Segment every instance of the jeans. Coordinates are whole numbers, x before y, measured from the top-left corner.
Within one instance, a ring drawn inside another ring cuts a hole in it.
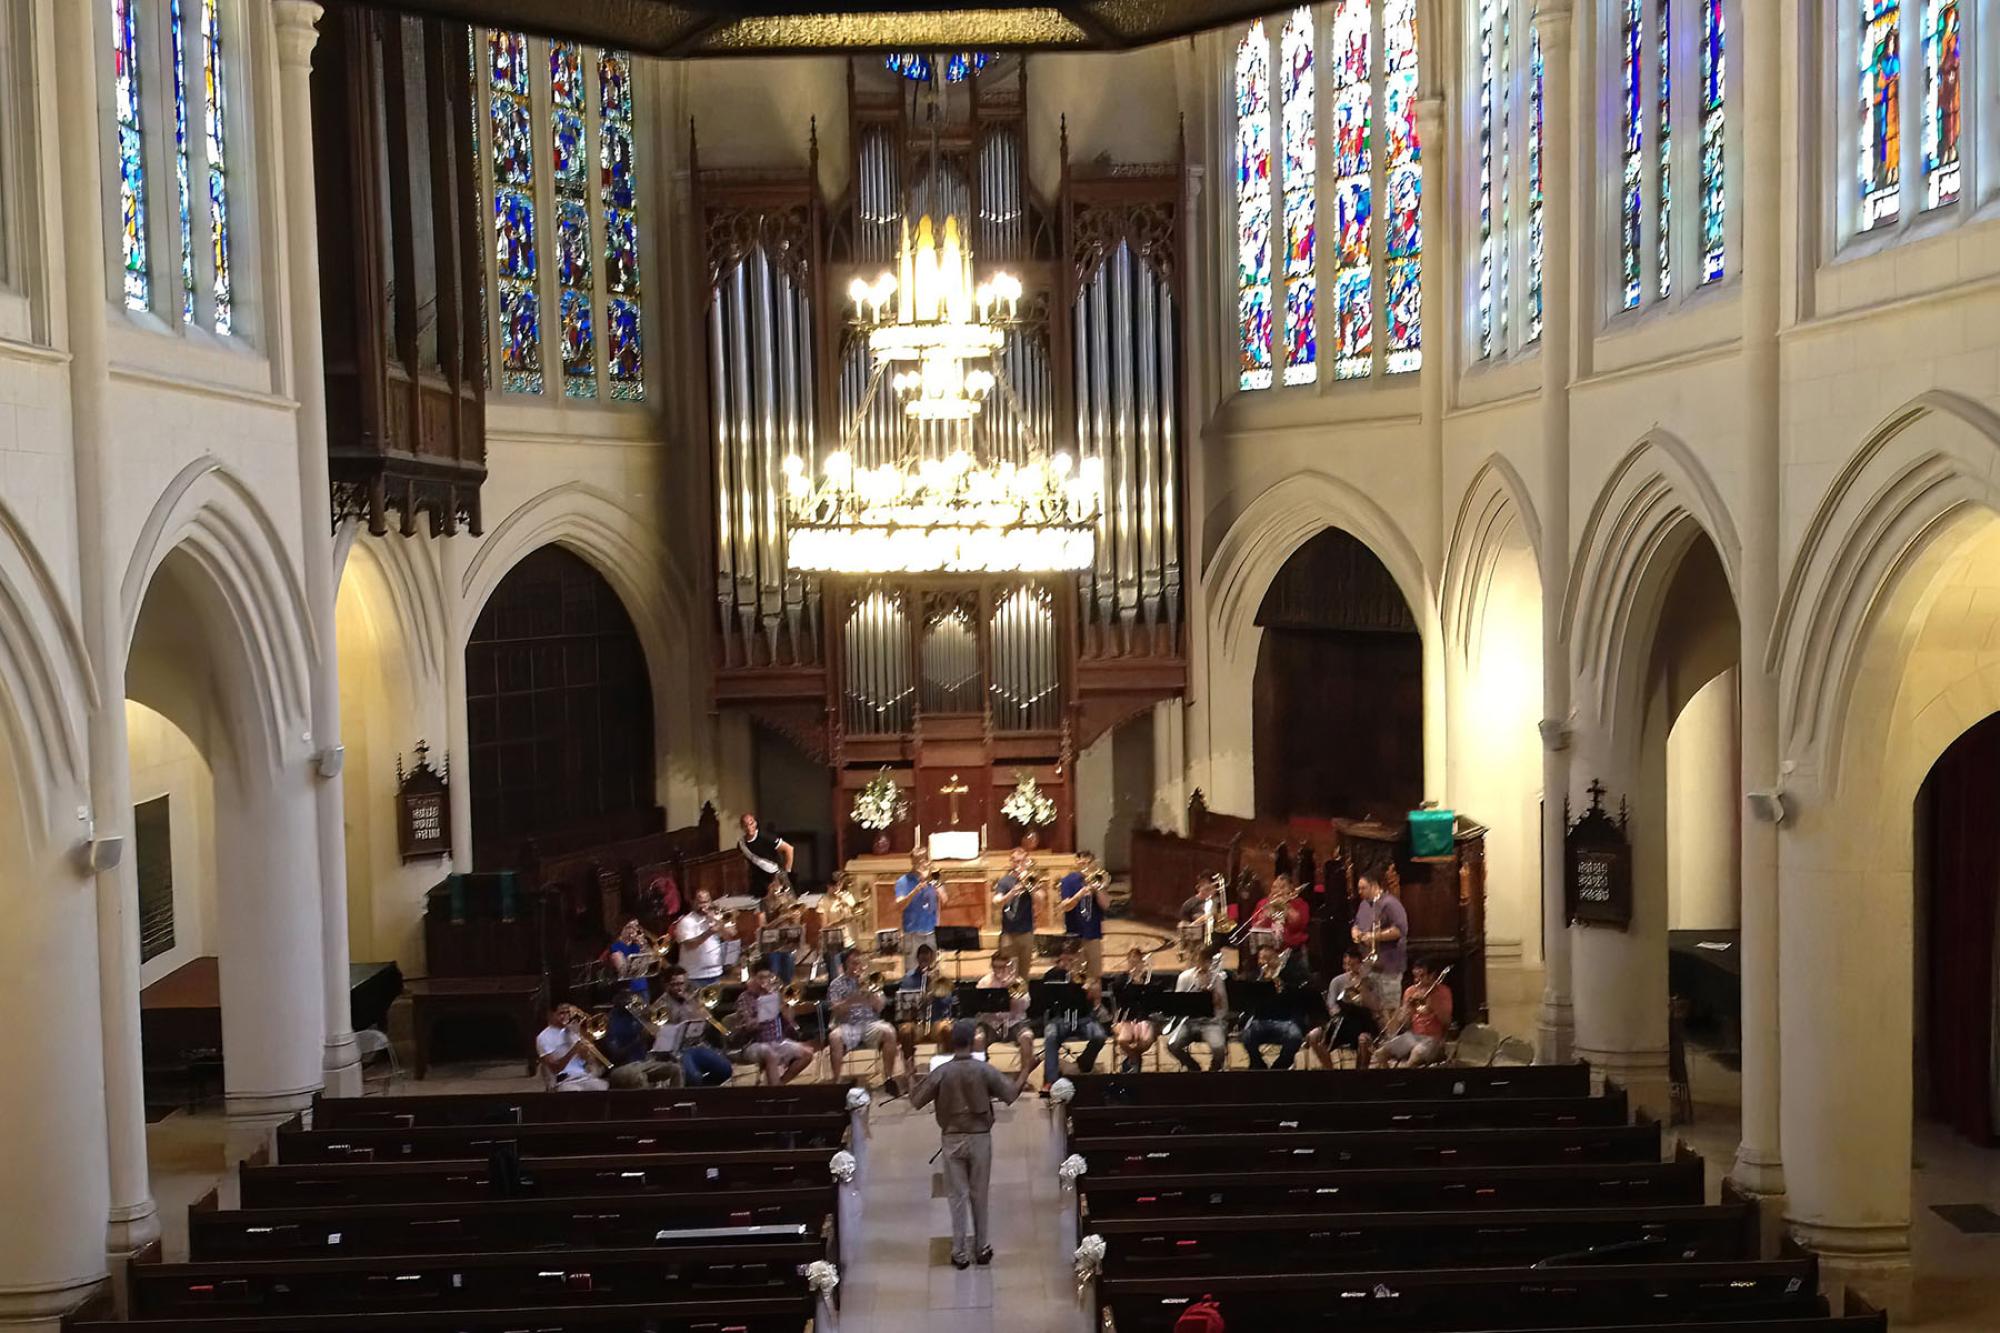
[[[1259,1018],[1246,1022],[1241,1035],[1249,1066],[1254,1069],[1267,1068],[1261,1047],[1274,1044],[1280,1048],[1274,1067],[1281,1070],[1292,1068],[1297,1053],[1304,1040],[1300,1025],[1289,1019]]]
[[[963,1134],[946,1133],[942,1137],[942,1160],[952,1226],[952,1255],[955,1259],[971,1260],[988,1247],[988,1191],[991,1167],[991,1135],[983,1132]]]
[[[725,1052],[704,1045],[685,1047],[680,1053],[680,1061],[686,1086],[712,1086],[727,1083],[733,1074],[733,1068]]]
[[[1216,1071],[1226,1067],[1228,1057],[1227,1028],[1222,1019],[1204,1021],[1183,1020],[1167,1042],[1168,1051],[1188,1070],[1199,1068],[1187,1048],[1198,1039],[1208,1046],[1210,1053],[1210,1071]]]
[[[772,950],[766,956],[774,974],[782,983],[790,983],[794,978],[795,967],[794,956],[790,951],[780,950]]]
[[[1064,1040],[1082,1040],[1087,1043],[1078,1064],[1085,1073],[1090,1071],[1108,1038],[1107,1030],[1093,1018],[1049,1020],[1044,1029],[1044,1087],[1059,1078],[1059,1059]]]

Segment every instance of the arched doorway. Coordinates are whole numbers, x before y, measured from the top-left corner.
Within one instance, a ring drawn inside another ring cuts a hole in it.
[[[1993,817],[2000,804],[2000,713],[1972,725],[1933,765],[1916,798],[1913,854],[1916,888],[1914,1018],[1919,1039],[1913,1044],[1915,1108],[1919,1117],[1944,1124],[1959,1136],[1983,1147],[2000,1143],[2000,1052],[1996,1052],[1996,965],[2000,965],[1995,929],[2000,928],[2000,825]]]
[[[1386,567],[1360,540],[1339,528],[1327,528],[1294,551],[1266,592],[1254,621],[1262,632],[1254,680],[1252,749],[1256,814],[1262,818],[1373,816],[1397,818],[1424,799],[1424,648],[1416,619]]]
[[[629,614],[612,586],[591,564],[562,546],[550,544],[527,555],[502,578],[476,620],[465,651],[474,864],[481,870],[512,865],[526,839],[601,830],[613,838],[656,804],[653,699],[645,656]]]

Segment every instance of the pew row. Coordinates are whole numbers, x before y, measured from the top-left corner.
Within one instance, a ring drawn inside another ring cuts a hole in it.
[[[612,1198],[650,1192],[729,1192],[801,1185],[816,1186],[828,1181],[832,1152],[823,1148],[520,1159],[518,1180],[497,1169],[490,1158],[401,1162],[349,1162],[302,1164],[246,1164],[239,1171],[241,1205],[246,1208],[488,1199],[506,1196],[531,1197],[595,1195]]]
[[[1287,1101],[1426,1100],[1447,1098],[1582,1097],[1592,1093],[1589,1065],[1581,1063],[1558,1065],[1491,1067],[1436,1066],[1391,1070],[1227,1070],[1201,1073],[1193,1090],[1186,1075],[1179,1072],[1086,1075],[1074,1079],[1073,1109],[1109,1105],[1143,1106],[1200,1103],[1256,1104]]]
[[[102,1318],[94,1311],[65,1324],[66,1333],[402,1333],[520,1333],[525,1327],[537,1333],[771,1333],[808,1333],[814,1326],[817,1302],[810,1294],[745,1299],[677,1300],[654,1303],[621,1303],[539,1310],[525,1316],[521,1310],[501,1308],[262,1316],[169,1317],[134,1324]]]
[[[723,1118],[350,1129],[305,1129],[294,1119],[276,1131],[277,1159],[292,1164],[351,1161],[402,1161],[481,1157],[506,1144],[527,1156],[550,1157],[582,1154],[696,1152],[712,1149],[837,1149],[849,1146],[849,1114],[845,1110],[798,1115],[753,1114],[741,1119]]]
[[[845,1113],[849,1083],[836,1083],[796,1083],[776,1087],[748,1086],[571,1093],[540,1092],[499,1095],[477,1094],[423,1094],[358,1098],[316,1097],[309,1120],[314,1129],[373,1129],[694,1118]]]
[[[1367,1131],[1088,1137],[1071,1140],[1070,1151],[1085,1158],[1091,1176],[1175,1173],[1286,1171],[1341,1168],[1408,1168],[1465,1165],[1533,1165],[1563,1162],[1626,1163],[1660,1161],[1660,1128],[1656,1120],[1629,1125],[1498,1128],[1431,1128],[1392,1132]]]
[[[1069,1133],[1072,1139],[1127,1135],[1369,1130],[1467,1126],[1500,1128],[1557,1125],[1622,1125],[1630,1119],[1625,1092],[1621,1088],[1601,1097],[1525,1097],[1478,1099],[1371,1100],[1193,1105],[1096,1106],[1069,1110]]]

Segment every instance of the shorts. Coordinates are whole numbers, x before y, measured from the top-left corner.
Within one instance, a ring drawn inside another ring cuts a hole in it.
[[[978,1021],[988,1032],[992,1040],[1005,1041],[1017,1040],[1022,1033],[1033,1033],[1033,1026],[1025,1017],[1017,1017],[1010,1014],[983,1016]]]
[[[1401,1007],[1403,991],[1402,976],[1383,973],[1370,974],[1369,983],[1379,1012],[1386,1017],[1391,1016]]]
[[[767,1055],[772,1055],[781,1063],[791,1063],[812,1054],[811,1048],[795,1040],[786,1039],[774,1043],[754,1042],[747,1047],[745,1054],[751,1063],[762,1063]]]
[[[844,1047],[851,1051],[867,1049],[885,1039],[894,1040],[895,1033],[890,1024],[880,1020],[870,1020],[865,1022],[838,1025],[833,1030],[833,1035],[838,1037]]]

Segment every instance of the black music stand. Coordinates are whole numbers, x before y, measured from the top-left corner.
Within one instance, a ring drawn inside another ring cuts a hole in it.
[[[957,985],[956,1000],[956,1016],[971,1018],[1008,1012],[1012,1005],[1012,997],[1007,989],[1002,987],[980,987],[973,983],[961,982]]]
[[[954,980],[962,979],[962,954],[968,951],[977,952],[980,948],[980,928],[976,926],[949,926],[941,925],[936,929],[937,949],[941,952],[952,952],[955,969],[961,975]]]

